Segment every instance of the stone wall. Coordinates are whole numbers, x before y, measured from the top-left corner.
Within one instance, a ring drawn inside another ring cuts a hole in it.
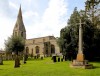
[[[26,52],[28,47],[28,52],[26,53],[30,54],[37,55],[36,51],[36,47],[39,47],[39,54],[47,54],[48,51],[48,55],[51,55],[51,45],[53,45],[55,50],[55,53],[60,53],[60,50],[58,45],[57,44],[56,38],[53,36],[48,36],[44,37],[36,38],[31,39],[27,39],[25,45],[25,50]],[[47,45],[47,48],[46,50],[45,43],[51,43]],[[46,51],[47,50],[47,53]]]

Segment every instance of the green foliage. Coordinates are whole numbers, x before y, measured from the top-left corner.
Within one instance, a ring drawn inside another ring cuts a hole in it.
[[[78,40],[79,34],[79,22],[80,24],[79,20],[81,19],[83,24],[82,23],[83,29],[83,50],[85,51],[83,51],[86,56],[85,55],[86,59],[90,59],[88,58],[91,57],[93,53],[91,52],[95,50],[93,50],[93,45],[95,41],[93,41],[94,39],[93,40],[94,36],[94,33],[96,30],[92,23],[87,17],[86,15],[85,17],[85,13],[82,9],[79,13],[77,10],[77,8],[75,8],[72,15],[71,15],[69,20],[68,22],[68,26],[64,27],[66,28],[61,29],[59,41],[60,46],[62,49],[63,54],[67,56],[67,58],[71,60],[72,58],[76,58],[76,56],[78,49],[78,42],[79,38]],[[96,42],[95,45],[97,45]]]
[[[12,51],[12,45],[13,47],[12,42],[12,41],[10,37],[8,37],[8,40],[5,40],[5,49],[6,53],[11,53]]]
[[[96,26],[100,25],[100,0],[86,0],[85,5],[85,10],[86,8],[85,12],[86,10],[86,15],[88,15],[88,16],[92,21],[95,26]]]
[[[20,52],[24,50],[25,42],[25,41],[22,37],[18,36],[12,36],[8,38],[9,39],[5,41],[5,50],[8,52],[15,52],[18,56],[18,52]]]
[[[69,20],[68,21],[68,26],[62,29],[61,28],[60,34],[60,38],[59,39],[60,43],[58,44],[62,44],[59,46],[61,46],[63,55],[66,55],[68,59],[75,58],[78,48],[77,44],[78,45],[77,41],[78,43],[78,29],[79,23],[78,25],[79,21],[80,15],[78,11],[77,12],[77,8],[75,8],[72,15],[71,15]]]

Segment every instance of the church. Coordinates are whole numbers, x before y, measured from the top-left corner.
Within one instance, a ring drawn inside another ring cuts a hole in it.
[[[21,6],[20,6],[17,18],[17,20],[14,27],[13,32],[13,36],[20,36],[24,38],[25,40],[25,50],[26,54],[30,55],[35,56],[39,54],[40,55],[51,56],[53,54],[59,54],[60,53],[60,49],[57,43],[57,38],[56,38],[53,36],[48,36],[36,38],[28,39],[26,39],[26,31],[23,21],[22,13]]]

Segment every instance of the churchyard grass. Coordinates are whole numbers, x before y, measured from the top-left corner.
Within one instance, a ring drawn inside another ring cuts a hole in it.
[[[44,58],[44,60],[28,60],[26,64],[23,64],[21,60],[21,63],[20,68],[14,68],[14,61],[3,61],[3,64],[5,65],[0,65],[0,76],[100,76],[100,63],[98,62],[90,62],[96,67],[93,69],[81,69],[83,68],[78,69],[72,68],[69,66],[71,62],[69,61],[60,62],[52,63],[54,62],[50,59],[52,58]]]

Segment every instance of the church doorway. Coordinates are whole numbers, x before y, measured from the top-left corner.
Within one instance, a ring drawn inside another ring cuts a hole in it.
[[[51,48],[51,54],[54,54],[55,52],[55,47],[52,43]]]

